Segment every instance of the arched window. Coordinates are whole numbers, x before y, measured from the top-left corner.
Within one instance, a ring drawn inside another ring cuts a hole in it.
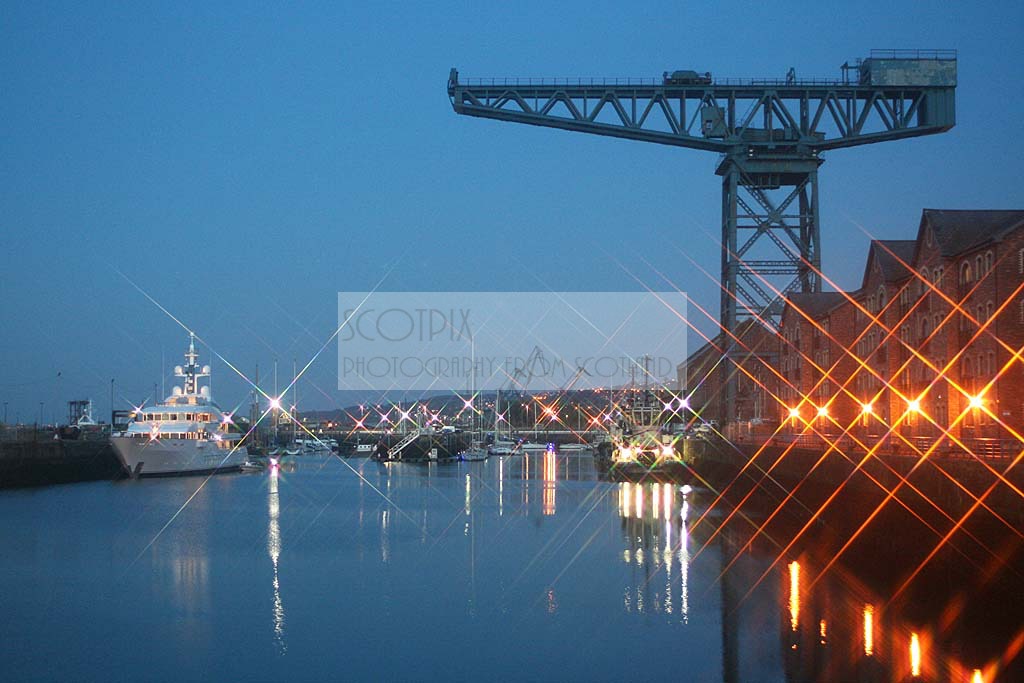
[[[977,304],[975,311],[975,318],[976,324],[980,325],[984,321],[983,314],[983,308],[981,304]]]
[[[879,286],[877,297],[878,301],[879,311],[884,310],[886,301],[886,295],[884,286]]]
[[[1024,299],[1021,299],[1019,303],[1019,320],[1020,324],[1024,324]]]
[[[971,281],[971,271],[970,264],[966,261],[964,261],[961,266],[960,273],[960,284],[966,284]]]
[[[990,249],[985,255],[985,272],[986,276],[992,269],[993,265],[993,253]]]
[[[988,301],[985,306],[986,315],[985,319],[986,321],[990,320],[993,314],[994,309],[994,305],[992,301]]]
[[[975,278],[980,280],[983,275],[982,268],[982,257],[980,254],[975,257]]]

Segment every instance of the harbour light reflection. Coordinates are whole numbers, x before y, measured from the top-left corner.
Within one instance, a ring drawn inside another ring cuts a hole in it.
[[[865,656],[869,657],[873,656],[875,651],[874,640],[874,605],[866,604],[863,609],[863,647]]]
[[[800,566],[798,562],[794,561],[788,565],[789,575],[789,601],[790,627],[793,632],[797,631],[799,624],[800,598],[799,592],[800,580]]]
[[[284,640],[284,631],[285,615],[280,592],[279,565],[279,559],[281,552],[281,541],[279,525],[279,488],[278,471],[275,466],[270,469],[268,492],[268,521],[267,544],[268,554],[272,562],[273,572],[273,608],[272,612],[274,637],[279,653],[283,655],[287,650],[287,646]]]
[[[684,495],[677,515],[677,487],[669,483],[652,482],[647,484],[628,482],[618,483],[618,512],[626,545],[621,554],[622,562],[633,569],[634,575],[632,585],[627,586],[623,603],[625,611],[638,613],[649,612],[678,615],[677,620],[685,625],[689,619],[689,564],[688,535],[686,524],[687,503]],[[664,570],[664,581],[654,581],[658,572]]]
[[[910,640],[909,653],[910,657],[911,675],[914,677],[920,677],[921,673],[921,648],[920,639],[918,633],[912,632]]]
[[[556,484],[557,480],[556,461],[556,453],[548,451],[544,454],[543,469],[542,512],[544,516],[554,515],[556,510]]]

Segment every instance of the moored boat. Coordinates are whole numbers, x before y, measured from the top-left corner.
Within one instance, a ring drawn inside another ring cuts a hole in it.
[[[160,476],[208,473],[239,470],[250,454],[242,443],[244,435],[233,429],[232,414],[223,411],[212,399],[209,386],[199,387],[199,379],[210,376],[210,366],[199,367],[194,344],[194,334],[190,334],[186,365],[175,367],[175,375],[183,379],[183,387],[175,386],[172,394],[156,405],[137,409],[125,430],[112,435],[111,443],[125,470],[132,476]]]

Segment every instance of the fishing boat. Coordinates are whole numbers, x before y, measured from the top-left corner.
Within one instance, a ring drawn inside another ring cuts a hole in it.
[[[190,334],[188,350],[185,354],[186,364],[175,368],[175,376],[183,379],[183,386],[175,386],[171,394],[158,404],[135,410],[125,430],[112,434],[111,443],[125,470],[132,476],[162,476],[237,471],[248,458],[247,448],[242,443],[244,435],[234,429],[231,413],[225,412],[214,402],[208,385],[200,387],[199,380],[211,376],[210,366],[199,366],[194,344],[194,334]]]
[[[671,434],[664,402],[654,389],[633,391],[618,405],[615,423],[610,427],[608,441],[598,444],[597,455],[609,459],[611,470],[625,473],[649,473],[656,470],[673,471],[684,467],[683,461],[676,447],[677,438]]]

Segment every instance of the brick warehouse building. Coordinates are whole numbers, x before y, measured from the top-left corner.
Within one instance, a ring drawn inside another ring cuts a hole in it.
[[[915,240],[878,240],[871,242],[860,289],[855,291],[789,295],[778,334],[778,370],[775,382],[756,387],[764,404],[776,403],[784,434],[825,435],[832,439],[844,434],[871,447],[884,438],[884,450],[924,449],[937,442],[939,449],[966,447],[977,453],[1016,452],[1024,429],[1024,359],[1016,356],[1024,346],[1024,211],[970,211],[924,210]]]

